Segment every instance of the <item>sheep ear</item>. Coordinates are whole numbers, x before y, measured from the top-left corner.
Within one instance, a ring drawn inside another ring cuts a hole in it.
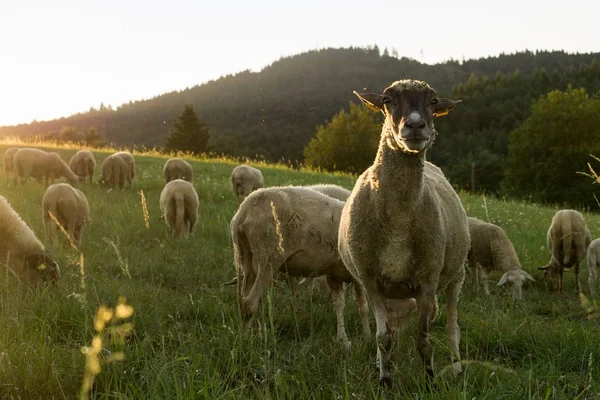
[[[500,280],[497,284],[497,286],[501,286],[505,284],[507,281],[508,276],[508,272],[504,273]]]
[[[549,269],[549,266],[545,266],[544,267],[540,267],[536,268],[539,270],[546,271]]]
[[[452,100],[444,98],[438,98],[438,102],[434,105],[434,109],[433,116],[435,117],[439,117],[447,115],[456,105],[462,102],[462,100]]]
[[[379,94],[371,93],[360,93],[353,91],[354,94],[369,108],[374,111],[383,111],[383,95]]]
[[[522,273],[528,281],[529,280],[536,282],[535,281],[535,279],[528,273],[524,271],[522,271]]]

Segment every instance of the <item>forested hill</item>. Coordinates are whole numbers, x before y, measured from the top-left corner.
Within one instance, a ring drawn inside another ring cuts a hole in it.
[[[590,64],[598,54],[568,54],[564,52],[526,52],[461,62],[453,61],[433,65],[423,64],[411,59],[381,55],[379,49],[346,48],[317,50],[281,59],[257,73],[247,71],[223,77],[182,91],[169,93],[147,100],[132,102],[119,106],[116,110],[104,108],[55,120],[0,128],[0,135],[18,135],[23,136],[60,131],[65,125],[85,132],[92,126],[104,132],[107,140],[119,144],[134,144],[150,146],[161,146],[173,123],[182,111],[184,104],[193,104],[201,119],[211,126],[211,144],[214,151],[247,156],[261,155],[271,160],[286,159],[301,159],[303,149],[314,134],[316,126],[324,123],[354,98],[352,90],[380,91],[391,82],[400,78],[415,78],[427,81],[442,94],[449,94],[454,85],[467,81],[472,74],[496,76],[498,72],[508,74],[518,69],[522,77],[532,75],[535,70],[543,68],[551,74]]]

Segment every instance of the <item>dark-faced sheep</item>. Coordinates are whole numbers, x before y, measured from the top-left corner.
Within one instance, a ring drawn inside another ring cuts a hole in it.
[[[12,208],[4,197],[0,195],[0,264],[14,272],[19,277],[26,282],[34,284],[44,280],[54,281],[60,277],[60,270],[55,258],[42,244],[38,239],[35,234]]]
[[[198,218],[199,199],[196,191],[191,183],[181,179],[176,179],[166,184],[160,195],[160,208],[162,212],[162,216],[176,238],[185,237],[192,234]]]
[[[544,271],[543,276],[549,290],[551,291],[558,287],[559,293],[563,291],[563,271],[574,266],[576,291],[580,291],[579,272],[580,264],[585,258],[588,247],[591,242],[591,235],[586,225],[585,220],[582,214],[574,210],[567,209],[558,211],[552,219],[551,225],[547,233],[547,246],[551,254],[551,261],[545,266],[537,268]]]
[[[282,272],[294,277],[309,277],[326,276],[336,311],[338,324],[337,339],[346,346],[351,345],[345,332],[344,317],[344,298],[343,283],[354,280],[340,259],[337,249],[337,240],[339,220],[344,203],[340,201],[305,187],[272,187],[252,192],[241,204],[230,225],[237,273],[238,295],[242,317],[244,332],[249,327],[252,318],[258,308],[260,300],[277,271]],[[365,334],[369,334],[368,309],[362,287],[355,283],[358,306]]]
[[[58,153],[54,152],[47,152],[42,150],[31,148],[23,148],[18,150],[14,156],[15,180],[15,186],[19,177],[22,184],[31,177],[39,181],[43,180],[46,186],[53,183],[55,178],[62,177],[67,179],[70,184],[77,184],[83,180],[72,171],[67,164],[63,161]]]
[[[191,183],[193,183],[194,177],[194,172],[192,166],[186,161],[182,159],[178,158],[171,158],[164,164],[163,172],[166,183],[176,179],[182,179]]]
[[[522,269],[516,252],[510,240],[502,228],[494,224],[483,221],[469,216],[468,221],[471,240],[471,246],[468,257],[470,267],[474,270],[477,288],[479,288],[479,281],[482,277],[486,296],[490,294],[487,279],[487,274],[496,271],[504,272],[498,283],[499,286],[507,284],[512,296],[518,300],[522,300],[522,286],[528,280],[534,281],[533,277]]]
[[[72,171],[83,179],[90,177],[89,178],[89,182],[92,183],[96,162],[95,158],[92,152],[87,150],[80,150],[72,157],[69,163],[69,166]]]
[[[125,183],[128,179],[129,173],[129,169],[124,159],[113,154],[105,158],[101,166],[101,176],[98,183],[108,185],[112,188],[118,188],[123,189]]]
[[[247,165],[241,165],[234,168],[232,172],[231,178],[232,190],[234,194],[240,202],[242,201],[253,191],[264,187],[264,179],[260,170]]]
[[[3,167],[7,182],[10,180],[10,175],[15,173],[14,172],[14,156],[19,149],[18,147],[13,147],[6,149],[3,155]]]
[[[129,187],[132,187],[133,181],[135,177],[135,160],[132,154],[126,151],[120,151],[122,152],[118,152],[114,153],[114,156],[120,157],[126,163],[128,170],[127,181],[129,185]]]
[[[65,183],[58,183],[49,186],[46,190],[42,200],[42,204],[43,220],[50,243],[53,243],[56,239],[56,233],[60,229],[56,222],[68,233],[69,237],[77,247],[80,247],[84,226],[90,221],[89,212],[89,205],[86,196],[79,190]],[[53,220],[52,216],[57,220]]]
[[[465,263],[470,244],[466,213],[458,196],[439,168],[426,161],[425,152],[432,146],[436,133],[432,118],[447,114],[458,102],[438,97],[435,91],[425,82],[413,80],[401,80],[393,83],[380,94],[368,93],[356,94],[370,108],[383,112],[385,119],[375,161],[358,179],[343,211],[340,224],[339,247],[342,259],[356,280],[364,286],[376,319],[380,384],[390,385],[390,355],[395,334],[387,299],[400,299],[410,308],[414,297],[417,303],[418,317],[417,347],[429,378],[434,377],[433,351],[429,331],[435,308],[436,293],[444,291],[447,303],[446,334],[453,359],[452,368],[456,374],[461,370],[459,347],[460,332],[457,322],[457,305],[465,273]]]

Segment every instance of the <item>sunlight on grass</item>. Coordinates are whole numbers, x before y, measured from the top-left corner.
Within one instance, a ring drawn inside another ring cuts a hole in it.
[[[146,229],[150,229],[149,219],[149,215],[145,196],[143,190],[140,190],[140,195],[142,211],[143,216]]]

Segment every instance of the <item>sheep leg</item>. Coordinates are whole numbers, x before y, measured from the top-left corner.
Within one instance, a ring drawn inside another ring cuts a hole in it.
[[[460,334],[460,330],[457,321],[458,314],[457,311],[458,301],[462,285],[461,281],[450,283],[446,290],[447,312],[447,316],[446,331],[447,341],[451,351],[452,370],[456,375],[462,371],[460,352],[459,350]]]
[[[368,305],[364,289],[362,287],[359,282],[355,281],[353,283],[357,305],[361,321],[363,332],[366,337],[370,336],[369,313]]]
[[[484,289],[484,293],[487,297],[488,296],[490,295],[489,282],[489,278],[487,274],[483,268],[478,264],[478,268],[480,271]]]
[[[246,285],[245,290],[249,290],[248,295],[242,298],[243,331],[246,331],[249,326],[252,317],[256,312],[258,308],[260,300],[263,294],[272,280],[272,274],[268,257],[257,258],[259,257],[253,257],[252,272],[257,271],[256,275],[253,280],[253,285],[249,289],[249,281]],[[251,272],[245,269],[244,273],[244,277],[246,280],[246,272]]]
[[[579,276],[580,264],[578,263],[574,265],[575,281],[576,288],[576,292],[580,293],[580,285]]]
[[[595,297],[597,281],[598,278],[597,273],[597,267],[595,257],[590,256],[588,259],[588,274],[589,272],[588,281],[589,286],[590,290],[590,293],[591,297]]]
[[[433,352],[433,347],[430,341],[429,332],[431,318],[435,307],[435,290],[431,287],[423,285],[422,291],[417,299],[418,319],[417,348],[420,355],[424,363],[427,376],[430,382],[434,375]]]
[[[563,276],[564,270],[561,266],[559,269],[559,285],[558,283],[559,288],[558,289],[559,293],[562,293],[563,291]]]
[[[336,313],[337,319],[337,340],[349,351],[351,344],[347,337],[345,327],[344,315],[345,301],[345,297],[343,285],[343,282],[340,281],[329,276],[327,276],[327,283],[331,292],[333,302]]]

